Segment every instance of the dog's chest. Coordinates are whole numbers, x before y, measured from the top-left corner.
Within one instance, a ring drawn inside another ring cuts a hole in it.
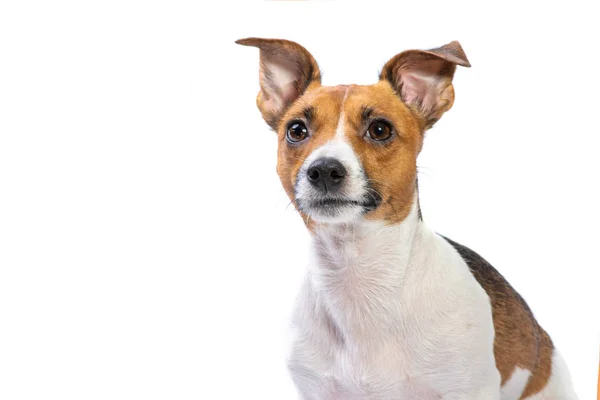
[[[439,395],[422,376],[431,376],[436,372],[428,362],[423,362],[422,356],[429,353],[424,338],[435,348],[449,345],[440,341],[441,335],[424,336],[416,329],[391,329],[385,333],[386,325],[382,324],[382,330],[374,329],[365,318],[361,327],[359,323],[347,321],[345,326],[340,326],[318,300],[308,312],[315,323],[304,328],[292,343],[292,354],[289,365],[298,386],[302,388],[306,398],[314,399],[358,400],[439,399]],[[346,305],[359,310],[360,305],[352,304],[352,300],[345,299]],[[415,326],[413,321],[408,318],[403,321],[409,326]],[[355,316],[362,311],[354,311]]]
[[[423,400],[440,399],[440,395],[426,380],[421,378],[425,374],[427,369],[418,366],[412,354],[404,351],[400,345],[389,343],[378,346],[372,346],[368,351],[357,351],[343,345],[326,348],[327,344],[319,345],[296,342],[296,346],[305,347],[296,351],[312,354],[314,358],[305,358],[301,361],[297,358],[295,365],[290,365],[295,380],[307,399],[368,400],[395,400],[402,399]]]
[[[461,278],[427,267],[432,263],[453,263],[457,260],[447,259],[435,248],[429,246],[420,251],[420,238],[409,232],[411,239],[418,241],[409,246],[400,246],[394,241],[386,242],[386,236],[366,235],[354,232],[343,232],[338,235],[328,235],[315,241],[313,259],[309,269],[309,276],[301,292],[294,318],[295,336],[288,362],[293,378],[305,397],[313,399],[363,400],[434,399],[442,398],[439,389],[430,383],[448,379],[448,370],[442,366],[452,363],[456,354],[466,353],[453,327],[475,324],[477,316],[462,311],[471,309],[463,302],[471,296],[470,288],[464,286]],[[454,285],[458,290],[447,289]],[[409,264],[411,268],[399,267]]]

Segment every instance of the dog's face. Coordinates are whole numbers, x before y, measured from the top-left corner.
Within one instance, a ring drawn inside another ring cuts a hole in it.
[[[382,81],[375,85],[363,86],[311,87],[287,110],[278,125],[279,145],[278,172],[287,193],[294,201],[299,210],[318,222],[346,222],[362,216],[371,219],[403,219],[409,209],[413,199],[416,179],[416,159],[422,140],[419,123],[408,108],[398,97],[389,83]]]
[[[310,227],[317,223],[351,222],[361,218],[397,223],[403,220],[407,215],[415,198],[416,184],[416,160],[422,146],[424,133],[446,111],[452,106],[454,95],[452,80],[456,65],[470,66],[458,42],[430,51],[407,51],[397,55],[384,66],[378,83],[369,86],[347,85],[329,87],[320,85],[320,73],[314,58],[302,46],[290,41],[252,38],[237,41],[241,44],[259,47],[261,51],[260,90],[257,100],[258,106],[268,124],[277,132],[279,141],[277,170],[285,190]]]

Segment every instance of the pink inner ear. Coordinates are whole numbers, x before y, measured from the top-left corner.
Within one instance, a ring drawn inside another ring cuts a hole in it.
[[[402,96],[405,102],[416,106],[426,112],[430,112],[438,107],[440,102],[440,94],[443,89],[445,84],[444,79],[439,75],[444,66],[444,61],[438,60],[430,60],[410,67],[401,73],[402,91]]]
[[[287,105],[291,103],[297,96],[297,90],[294,82],[290,82],[279,87],[278,90],[268,92],[268,100],[264,103],[265,107],[273,111],[277,112],[282,109]]]
[[[276,110],[284,107],[295,99],[299,95],[296,86],[299,76],[299,72],[297,67],[291,62],[287,62],[281,59],[265,61],[265,67],[268,72],[267,84],[265,88],[269,99],[269,106]]]

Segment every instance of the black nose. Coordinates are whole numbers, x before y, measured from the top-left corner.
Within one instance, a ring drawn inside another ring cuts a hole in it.
[[[313,162],[309,167],[307,171],[307,176],[310,183],[321,191],[326,193],[330,192],[331,193],[335,192],[341,185],[346,174],[346,170],[342,164],[337,160],[333,158],[320,158]]]

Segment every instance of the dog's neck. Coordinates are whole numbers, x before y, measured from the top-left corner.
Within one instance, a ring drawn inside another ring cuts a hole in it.
[[[406,218],[400,223],[391,224],[381,221],[373,221],[362,219],[353,222],[323,225],[317,226],[314,232],[313,241],[313,250],[320,267],[336,269],[347,267],[360,267],[356,263],[363,264],[368,261],[372,264],[379,264],[388,257],[394,257],[394,263],[396,267],[401,269],[409,260],[415,239],[419,234],[424,225],[420,217],[418,198],[416,194],[410,211]],[[365,268],[369,268],[369,265],[361,265]]]
[[[427,229],[419,217],[418,204],[415,197],[410,213],[401,223],[389,225],[381,222],[363,220],[352,223],[323,226],[315,230],[309,274],[313,288],[322,299],[332,318],[341,330],[360,335],[360,332],[372,332],[372,324],[395,326],[395,321],[386,319],[396,314],[397,302],[409,300],[411,289],[427,269],[428,260],[427,253],[431,247],[435,247],[433,233]]]

